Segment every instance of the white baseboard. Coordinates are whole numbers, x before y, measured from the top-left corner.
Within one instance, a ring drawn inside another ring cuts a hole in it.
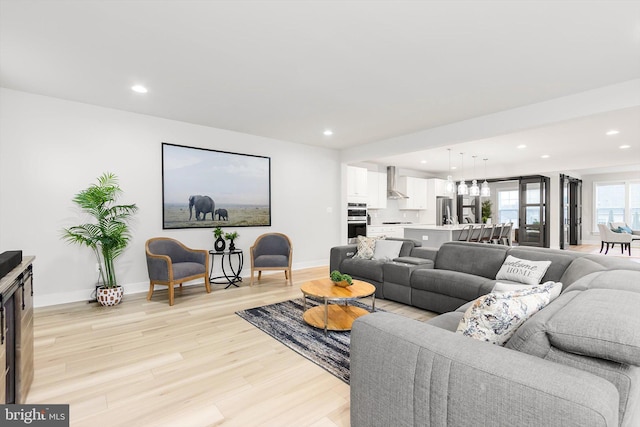
[[[41,295],[37,292],[34,296],[34,307],[43,307],[82,301],[88,301],[92,298],[93,288],[73,291]],[[148,292],[149,286],[149,281],[137,282],[124,284],[124,296],[128,295]],[[329,261],[327,259],[292,264],[292,270],[297,270],[316,267],[327,266]],[[245,264],[241,277],[246,278],[250,278],[250,266]],[[202,281],[195,281],[190,283],[185,283],[184,286],[201,285]],[[262,274],[275,274],[280,272],[274,271],[266,271]]]

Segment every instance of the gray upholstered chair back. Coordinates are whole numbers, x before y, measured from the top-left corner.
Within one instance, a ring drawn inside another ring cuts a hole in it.
[[[263,255],[282,255],[288,258],[291,250],[290,240],[285,236],[281,234],[265,234],[260,237],[256,243],[253,252],[253,256],[256,257]]]

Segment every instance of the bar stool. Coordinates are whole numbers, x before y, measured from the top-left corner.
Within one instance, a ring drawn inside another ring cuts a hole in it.
[[[496,224],[491,224],[493,225],[488,226],[485,228],[485,232],[480,241],[480,243],[492,243],[492,239],[495,232]]]
[[[485,224],[481,224],[479,229],[474,228],[473,226],[471,232],[467,241],[470,242],[481,242],[481,240],[484,236],[483,233],[485,228]]]
[[[471,237],[473,231],[474,225],[472,224],[468,224],[470,225],[465,225],[463,229],[460,232],[458,239],[458,241],[468,241]]]

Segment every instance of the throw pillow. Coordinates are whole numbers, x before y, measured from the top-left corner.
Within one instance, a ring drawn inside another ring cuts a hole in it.
[[[490,293],[479,298],[467,309],[457,328],[456,332],[483,341],[499,345],[504,345],[520,326],[530,317],[548,304],[550,300],[550,290],[553,286],[553,281],[548,284],[533,287],[523,290],[500,293]]]
[[[496,276],[496,280],[506,280],[533,285],[538,285],[546,272],[552,261],[532,261],[522,259],[509,255],[504,262]]]
[[[625,233],[632,234],[632,229],[626,226],[620,226],[619,228],[618,226],[617,232],[621,233]]]
[[[492,291],[492,292],[497,293],[509,292],[514,291],[530,289],[532,287],[531,285],[516,283],[506,283],[496,282]],[[560,295],[562,291],[562,286],[563,286],[561,282],[555,282],[549,281],[537,286],[544,286],[549,284],[553,284],[550,290],[550,301],[552,301]]]
[[[356,253],[353,258],[368,259],[372,259],[374,254],[374,250],[377,240],[382,239],[379,237],[375,237],[357,236],[357,249]]]
[[[373,259],[380,260],[392,260],[398,257],[400,253],[403,243],[402,241],[392,240],[381,240],[376,242],[375,246],[374,251]]]

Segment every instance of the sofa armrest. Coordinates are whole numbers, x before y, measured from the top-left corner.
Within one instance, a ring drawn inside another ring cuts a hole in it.
[[[348,258],[352,258],[355,254],[357,250],[357,244],[351,244],[347,245],[332,247],[330,251],[330,271],[336,270],[340,270],[340,267],[343,260]]]
[[[438,249],[433,248],[421,247],[415,247],[411,252],[411,256],[414,257],[418,258],[422,258],[433,261],[435,264],[436,256],[437,258]]]
[[[460,426],[464,425],[523,426],[557,425],[568,426],[618,426],[618,391],[610,382],[589,373],[501,347],[482,342],[417,321],[389,313],[374,313],[360,318],[354,323],[351,338],[351,427],[390,426]]]

